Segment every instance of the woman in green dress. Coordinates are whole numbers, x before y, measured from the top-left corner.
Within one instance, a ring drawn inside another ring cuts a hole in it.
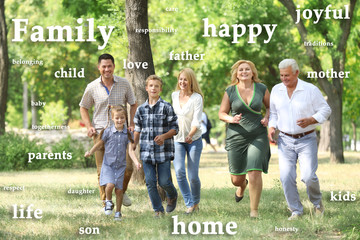
[[[269,118],[269,108],[270,94],[265,85],[260,82],[255,66],[251,61],[243,60],[239,60],[232,66],[231,85],[227,88],[222,100],[219,112],[219,118],[228,124],[227,129],[226,144],[225,148],[228,152],[229,169],[233,185],[238,187],[235,193],[235,199],[237,203],[243,199],[245,188],[249,183],[250,209],[250,217],[258,217],[258,207],[262,190],[262,172],[267,173],[270,156],[270,148],[267,136],[267,126]],[[261,113],[261,108],[264,103],[266,111],[264,118]],[[245,178],[247,173],[249,181]]]

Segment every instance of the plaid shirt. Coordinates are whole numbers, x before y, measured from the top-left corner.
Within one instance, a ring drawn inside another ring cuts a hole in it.
[[[93,116],[92,123],[95,129],[99,130],[105,128],[108,122],[111,118],[111,116],[108,112],[108,105],[125,105],[127,102],[131,105],[135,104],[136,102],[135,96],[131,87],[128,81],[124,78],[119,77],[114,75],[114,83],[108,94],[105,87],[101,81],[101,76],[87,85],[83,96],[81,101],[79,105],[84,108],[89,109],[94,105],[94,111]]]
[[[178,133],[178,126],[177,117],[175,113],[171,104],[165,101],[161,97],[160,96],[158,100],[154,106],[150,107],[148,100],[140,106],[138,108],[135,114],[134,120],[135,126],[135,131],[140,133],[140,157],[142,161],[155,165],[157,163],[162,163],[166,161],[170,161],[174,159],[174,142],[173,137],[165,140],[163,145],[160,146],[155,143],[154,138],[159,135],[166,133],[173,128]]]

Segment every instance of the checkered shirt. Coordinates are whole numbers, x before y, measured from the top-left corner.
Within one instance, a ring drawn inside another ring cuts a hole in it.
[[[154,106],[150,107],[148,100],[140,106],[138,108],[135,114],[134,120],[135,126],[135,131],[140,133],[140,157],[142,161],[153,164],[162,163],[166,161],[170,161],[174,159],[174,142],[173,137],[165,140],[163,145],[160,146],[155,143],[154,138],[159,135],[166,133],[173,128],[178,133],[178,126],[177,117],[171,104],[165,101],[161,97],[160,96],[158,100]]]
[[[104,86],[101,81],[101,76],[95,80],[88,84],[86,88],[79,106],[84,108],[89,109],[94,105],[94,109],[92,123],[95,129],[99,130],[105,128],[108,122],[112,118],[108,110],[108,106],[117,105],[124,105],[128,102],[131,106],[136,103],[136,99],[133,91],[128,80],[114,75],[114,83],[108,94]]]

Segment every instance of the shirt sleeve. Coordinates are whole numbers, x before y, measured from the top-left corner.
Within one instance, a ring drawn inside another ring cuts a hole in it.
[[[80,107],[85,107],[83,108],[89,109],[94,105],[94,101],[91,90],[90,89],[89,85],[88,84],[83,95],[80,103],[79,104]]]
[[[127,80],[127,85],[128,85],[126,94],[127,102],[131,105],[135,104],[136,103],[136,99],[133,91],[131,86],[129,82]]]
[[[274,97],[276,93],[275,94],[276,89],[273,88],[270,95],[270,108],[269,123],[269,127],[277,128],[277,124],[278,118],[276,108],[274,101]]]
[[[139,112],[140,107],[138,108],[137,108],[134,118],[134,122],[135,126],[134,131],[139,132],[141,132],[142,126],[141,120],[140,117],[140,110]]]
[[[197,129],[201,129],[201,125],[203,109],[203,100],[200,94],[199,94],[195,100],[194,103],[194,111],[193,118],[191,123],[191,127],[196,127]]]
[[[166,118],[168,122],[169,128],[169,130],[173,129],[176,131],[176,135],[178,133],[179,129],[178,123],[177,118],[178,120],[177,116],[174,111],[173,107],[169,104],[167,108],[167,114]]]
[[[329,117],[331,113],[331,109],[327,103],[325,99],[320,91],[317,87],[314,87],[311,97],[312,97],[312,103],[315,113],[315,114],[311,116],[318,122],[321,124],[322,123],[326,121]]]
[[[108,134],[112,131],[110,131],[110,127],[109,127],[104,130],[101,140],[102,138],[102,142],[103,140],[105,144],[108,140],[110,136],[110,134]]]

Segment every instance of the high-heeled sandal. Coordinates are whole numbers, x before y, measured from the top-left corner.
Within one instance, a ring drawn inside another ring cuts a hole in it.
[[[237,196],[235,191],[235,201],[238,202],[239,202],[243,199],[244,195],[241,197]],[[246,178],[246,187],[248,185],[248,181]]]

